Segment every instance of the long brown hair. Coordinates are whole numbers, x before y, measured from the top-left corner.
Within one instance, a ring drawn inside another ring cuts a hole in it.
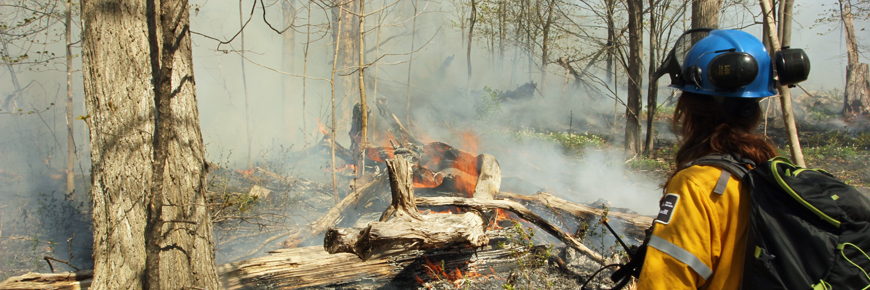
[[[711,153],[732,153],[751,160],[758,164],[776,156],[778,152],[765,136],[755,132],[762,118],[761,112],[757,99],[753,99],[730,97],[718,97],[687,92],[683,92],[677,103],[672,125],[681,144],[675,156],[676,167],[671,176],[684,168],[687,163]]]

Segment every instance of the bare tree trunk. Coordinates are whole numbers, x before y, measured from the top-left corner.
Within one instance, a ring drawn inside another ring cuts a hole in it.
[[[657,24],[658,16],[656,10],[656,5],[655,0],[649,0],[650,10],[649,61],[649,68],[648,72],[650,83],[648,84],[647,97],[647,132],[645,140],[644,153],[647,158],[651,158],[654,147],[655,126],[654,125],[655,116],[657,109],[657,102],[658,84],[657,80],[653,80],[652,76],[655,71],[658,64],[657,57],[658,41],[657,37],[659,32]]]
[[[641,128],[640,121],[642,90],[642,77],[641,73],[642,69],[643,47],[642,40],[643,4],[643,0],[628,0],[629,26],[629,47],[628,74],[629,78],[628,89],[628,99],[626,105],[626,121],[625,144],[625,152],[627,156],[641,154]]]
[[[214,245],[209,214],[205,202],[205,179],[207,168],[196,103],[189,24],[189,7],[183,1],[87,1],[82,2],[83,34],[83,65],[85,96],[91,142],[95,277],[90,289],[220,289],[214,265]]]
[[[65,2],[65,29],[66,61],[67,88],[66,111],[67,133],[67,157],[66,182],[67,188],[66,193],[69,194],[73,193],[75,189],[74,170],[74,163],[76,155],[74,132],[73,102],[72,85],[73,60],[72,49],[72,16],[71,1]],[[72,194],[68,196],[72,199]]]
[[[410,127],[411,126],[410,119],[411,111],[410,113],[411,93],[411,73],[413,58],[415,47],[416,26],[417,12],[417,0],[413,0],[412,4],[414,8],[414,13],[412,23],[412,28],[411,49],[409,54],[408,69],[406,86],[407,90],[406,109],[406,124]]]
[[[844,23],[846,32],[847,50],[847,56],[848,62],[846,80],[846,90],[844,96],[844,115],[848,116],[851,115],[870,114],[870,77],[868,77],[868,64],[860,64],[856,35],[853,23],[853,16],[851,10],[851,0],[840,0],[841,17]]]
[[[470,91],[471,84],[472,68],[471,61],[472,63],[471,56],[471,52],[474,26],[476,21],[477,8],[476,7],[476,0],[471,0],[471,7],[470,22],[468,34],[467,55],[467,61],[468,83],[467,90]]]
[[[309,52],[310,43],[311,16],[311,1],[306,5],[307,9],[307,15],[306,36],[306,40],[303,53],[303,75],[307,76],[307,63]],[[302,131],[304,143],[307,145],[306,124],[306,108],[307,86],[307,77],[302,77],[302,123],[303,121]]]
[[[692,0],[692,9],[691,22],[692,28],[706,27],[713,28],[718,28],[719,18],[719,11],[722,4],[722,0]],[[693,39],[693,43],[700,39]]]
[[[605,83],[608,85],[614,80],[613,63],[614,49],[616,40],[615,25],[613,17],[615,7],[615,0],[606,0],[606,7],[607,41],[606,46],[608,51],[606,61],[606,79]]]
[[[282,121],[283,129],[281,132],[289,135],[295,133],[295,120],[292,108],[291,101],[296,90],[293,90],[291,85],[293,80],[290,76],[284,76],[282,82],[282,102],[281,106],[282,110]],[[289,28],[282,33],[282,71],[289,72],[294,72],[295,54],[295,29]],[[294,5],[294,0],[282,0],[283,20],[283,27],[286,28],[292,26],[296,18],[296,11]]]
[[[358,22],[353,20],[357,11],[357,0],[334,0],[340,10],[346,10],[341,16],[340,23],[342,27],[338,36],[341,40],[341,48],[339,52],[339,65],[336,72],[341,75],[340,90],[341,94],[337,104],[337,115],[339,118],[336,124],[336,130],[343,132],[347,132],[347,128],[352,124],[352,111],[358,97],[358,78],[356,78],[350,73],[357,67],[358,45]]]
[[[247,88],[245,68],[245,37],[244,29],[242,0],[239,1],[240,28],[242,28],[240,36],[241,46],[240,56],[243,87],[245,100],[245,117],[247,144],[246,169],[252,169],[252,131],[253,129],[250,111],[249,100],[249,96]]]
[[[339,7],[338,11],[336,39],[335,43],[334,52],[333,64],[330,83],[331,83],[331,101],[332,123],[330,136],[331,142],[331,164],[334,198],[335,203],[338,204],[339,200],[337,188],[337,184],[335,160],[335,151],[336,143],[335,145],[336,133],[336,110],[335,93],[336,89],[335,84],[336,68],[338,61],[339,52],[341,47],[341,37],[343,17],[342,18],[343,10]]]
[[[777,87],[780,97],[783,117],[786,129],[789,139],[790,150],[793,158],[797,165],[804,167],[806,166],[800,145],[792,107],[790,91],[787,86],[778,85]],[[766,0],[760,0],[761,5],[765,20],[765,30],[768,34],[768,40],[771,46],[769,52],[773,55],[779,50],[780,46],[776,31],[771,4]]]
[[[547,72],[546,70],[548,62],[548,49],[550,29],[553,19],[553,12],[555,0],[552,0],[548,3],[547,16],[546,22],[543,24],[542,31],[542,38],[543,36],[542,44],[541,75],[542,73],[541,80],[540,88],[542,95],[545,91],[547,86],[546,81]]]
[[[360,120],[360,139],[358,143],[358,150],[354,153],[358,158],[358,162],[356,170],[358,176],[364,175],[365,165],[365,157],[362,153],[368,146],[367,130],[368,128],[368,115],[369,110],[367,104],[366,97],[364,76],[365,66],[365,59],[364,55],[365,45],[364,39],[365,27],[364,23],[365,15],[365,0],[359,0],[359,69],[358,73],[359,81],[359,89],[361,109]]]

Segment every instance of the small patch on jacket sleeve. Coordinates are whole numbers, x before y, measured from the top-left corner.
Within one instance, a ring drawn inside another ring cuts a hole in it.
[[[658,216],[656,217],[655,222],[663,224],[669,224],[673,215],[673,214],[676,209],[680,196],[673,193],[668,193],[663,199]]]

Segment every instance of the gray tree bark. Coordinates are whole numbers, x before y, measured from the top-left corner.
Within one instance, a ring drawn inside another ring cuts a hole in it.
[[[214,265],[214,248],[210,218],[205,202],[205,177],[207,168],[199,124],[193,74],[188,7],[186,2],[174,0],[127,1],[111,0],[86,0],[82,2],[83,34],[83,68],[85,95],[91,144],[95,274],[91,289],[220,289]]]
[[[846,80],[846,90],[844,96],[844,114],[850,115],[870,114],[870,76],[868,76],[868,64],[861,64],[859,56],[856,35],[853,23],[853,16],[851,10],[851,0],[840,0],[840,6],[841,16],[846,30],[847,56],[848,62]]]
[[[719,10],[722,4],[722,0],[692,0],[692,4],[691,27],[694,28],[706,27],[713,28],[718,28],[719,18]],[[693,43],[700,39],[693,38]],[[696,35],[697,38],[699,35]]]
[[[292,87],[294,79],[290,76],[284,76],[282,83],[282,115],[283,132],[290,134],[296,130],[296,120],[293,112],[291,103],[296,91]],[[282,34],[282,71],[287,72],[294,72],[295,54],[295,33],[294,29],[286,29]],[[294,5],[295,0],[282,0],[283,20],[283,27],[287,28],[293,25],[296,18],[296,11]]]
[[[628,0],[629,26],[629,32],[628,89],[628,99],[626,103],[626,114],[625,149],[626,156],[641,154],[641,128],[640,121],[642,90],[642,77],[641,73],[642,69],[643,48],[642,39],[643,29],[642,25],[643,19],[643,0]]]
[[[64,25],[65,29],[66,61],[67,88],[66,111],[67,133],[67,167],[66,172],[67,194],[73,193],[75,189],[74,168],[74,164],[76,152],[75,146],[74,131],[73,101],[72,92],[72,74],[73,70],[72,39],[72,5],[69,1],[65,3],[65,20]]]

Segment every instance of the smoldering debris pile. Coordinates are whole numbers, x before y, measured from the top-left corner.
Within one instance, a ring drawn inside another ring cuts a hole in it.
[[[355,142],[347,150],[336,143],[337,168],[353,168],[342,176],[351,181],[352,191],[336,202],[316,220],[300,226],[291,227],[279,249],[271,251],[267,256],[235,262],[221,266],[219,270],[227,289],[333,287],[345,289],[370,289],[446,288],[493,289],[505,285],[558,285],[575,288],[604,264],[619,261],[623,256],[612,249],[613,239],[601,231],[600,220],[607,219],[630,241],[636,244],[643,238],[643,232],[651,223],[652,218],[570,202],[546,192],[524,195],[501,191],[501,170],[495,157],[487,154],[474,154],[441,142],[422,143],[410,133],[379,99],[380,116],[389,123],[389,143],[379,146]],[[315,187],[320,204],[329,201],[329,187]],[[332,152],[333,140],[325,134],[321,143],[323,153]],[[363,152],[355,159],[353,151]]]

